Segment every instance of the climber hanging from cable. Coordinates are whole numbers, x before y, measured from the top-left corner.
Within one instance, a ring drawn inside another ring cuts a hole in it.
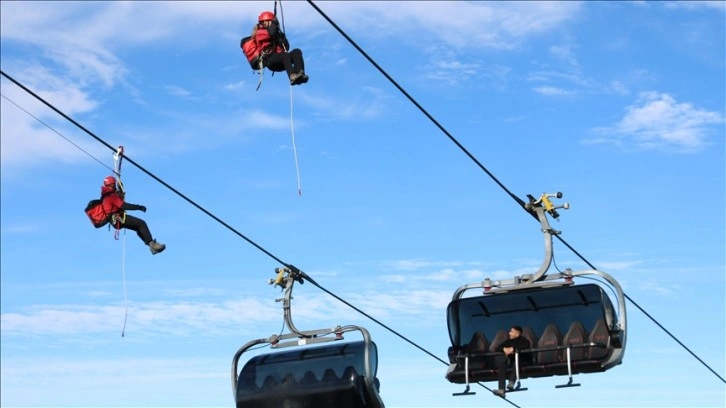
[[[253,28],[251,35],[242,39],[240,45],[252,68],[258,70],[260,77],[257,90],[261,84],[265,66],[272,72],[279,72],[286,71],[291,85],[296,85],[307,83],[309,78],[305,73],[302,51],[297,48],[290,50],[288,40],[274,12],[264,11],[258,16],[258,21]]]
[[[85,211],[94,226],[99,228],[109,224],[115,227],[115,238],[118,239],[119,230],[123,228],[135,231],[141,240],[150,248],[152,255],[163,251],[166,246],[157,242],[153,239],[145,220],[126,214],[126,211],[139,210],[146,213],[146,207],[142,205],[125,203],[125,192],[121,178],[121,165],[123,157],[123,147],[120,146],[114,156],[114,172],[116,176],[107,176],[103,182],[100,199],[92,200],[88,203]]]

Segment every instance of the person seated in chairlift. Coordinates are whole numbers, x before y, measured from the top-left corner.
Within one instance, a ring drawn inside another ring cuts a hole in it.
[[[508,367],[512,367],[507,386],[507,390],[514,390],[516,379],[516,371],[514,367],[515,361],[515,353],[531,348],[529,340],[522,336],[523,328],[515,325],[511,327],[508,334],[509,338],[496,347],[496,351],[504,354],[498,355],[495,360],[498,370],[498,388],[492,392],[497,396],[504,397],[505,393],[505,383],[506,371]],[[520,363],[524,360],[520,354],[520,356]]]

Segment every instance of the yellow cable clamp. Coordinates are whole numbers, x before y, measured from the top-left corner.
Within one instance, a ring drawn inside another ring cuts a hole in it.
[[[274,270],[278,273],[277,274],[276,278],[269,283],[276,285],[280,285],[283,280],[284,276],[285,273],[290,271],[286,268],[277,268]]]

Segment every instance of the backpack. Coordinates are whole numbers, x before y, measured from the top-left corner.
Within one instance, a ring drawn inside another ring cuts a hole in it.
[[[89,201],[84,211],[85,211],[88,217],[95,228],[101,228],[109,222],[109,215],[105,211],[102,204],[102,199],[95,199]]]
[[[260,62],[261,64],[261,53],[257,43],[251,35],[242,39],[240,43],[240,47],[248,60],[252,69],[256,70],[261,69]]]

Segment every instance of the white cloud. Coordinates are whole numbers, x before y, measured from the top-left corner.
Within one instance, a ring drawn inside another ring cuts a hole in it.
[[[88,155],[97,156],[108,152],[104,147],[84,141],[75,140],[79,131],[69,125],[67,121],[27,93],[8,81],[2,80],[2,93],[3,97],[0,101],[0,133],[2,133],[0,155],[3,166],[13,167],[20,164],[35,165],[51,160],[69,163],[87,160],[92,160]],[[25,71],[18,80],[53,105],[64,106],[64,112],[70,116],[77,113],[85,113],[95,108],[98,104],[84,92],[75,86],[49,74],[45,71],[36,71],[37,75]],[[30,79],[27,83],[22,79]]]
[[[247,85],[247,81],[243,80],[241,80],[238,82],[226,85],[225,88],[226,90],[235,91],[242,89]]]
[[[41,230],[46,227],[39,224],[19,224],[15,225],[2,225],[2,234],[25,234],[37,232]]]
[[[601,270],[605,272],[626,271],[631,270],[644,263],[641,261],[605,261],[603,262],[598,262],[597,267]]]
[[[670,296],[681,291],[679,287],[672,285],[669,286],[663,285],[657,282],[649,281],[647,282],[641,282],[639,285],[639,289],[644,292],[653,292],[659,294],[659,295]]]
[[[547,71],[539,71],[531,73],[527,76],[527,81],[531,82],[544,83],[544,85],[533,87],[532,90],[540,95],[558,97],[579,95],[582,94],[597,94],[601,93],[610,94],[627,94],[628,92],[624,85],[618,81],[611,81],[608,85],[603,85],[592,79],[584,76],[575,70],[573,72],[553,71],[549,70]]]
[[[650,92],[641,93],[636,103],[625,108],[625,114],[619,122],[611,127],[598,130],[601,134],[614,136],[599,140],[617,143],[630,144],[643,149],[661,149],[666,148],[681,151],[696,151],[708,144],[708,137],[711,133],[710,126],[724,123],[724,114],[699,108],[689,103],[679,102],[672,96],[666,93]]]
[[[562,60],[568,64],[571,68],[575,69],[579,68],[579,63],[576,58],[574,54],[571,46],[550,46],[549,52],[554,56]]]
[[[542,86],[533,88],[533,91],[542,95],[547,96],[551,96],[562,97],[575,95],[578,94],[574,91],[568,90],[562,88],[551,86]]]
[[[456,261],[452,261],[448,262],[444,261],[432,261],[424,259],[404,259],[402,260],[382,261],[382,267],[389,268],[396,270],[411,271],[417,271],[422,269],[426,269],[440,267],[448,268],[462,265],[462,262]]]
[[[698,0],[689,0],[687,1],[669,1],[664,3],[666,8],[675,9],[691,9],[704,8],[718,10],[726,10],[726,2],[722,1],[716,1],[710,0],[706,1]]]
[[[441,60],[440,57],[430,63],[432,64],[423,68],[424,72],[426,72],[423,77],[437,81],[445,81],[450,85],[454,85],[460,82],[464,82],[471,78],[481,74],[481,67],[475,63],[463,63],[454,59],[450,60],[445,59]]]
[[[244,123],[248,125],[249,128],[256,129],[272,129],[276,130],[289,129],[290,125],[289,118],[281,115],[276,115],[270,114],[264,111],[254,109],[256,110],[245,110],[239,113],[237,117],[240,123]],[[300,124],[299,120],[296,125]]]
[[[486,48],[509,49],[516,47],[524,38],[552,29],[573,18],[578,14],[581,4],[577,2],[536,2],[532,3],[512,2],[465,2],[456,3],[457,7],[453,10],[450,2],[386,2],[383,8],[380,3],[363,3],[365,8],[359,11],[377,14],[374,18],[358,19],[358,24],[372,24],[387,28],[384,32],[390,31],[390,26],[395,31],[399,30],[405,34],[426,38],[416,29],[426,31],[437,36],[437,40],[457,48],[476,49]],[[449,23],[452,19],[456,21],[456,30],[447,29]],[[452,16],[450,20],[441,16]]]
[[[364,96],[351,101],[350,97],[345,99],[335,98],[328,95],[324,97],[315,96],[305,93],[300,96],[302,103],[309,107],[316,109],[320,111],[317,115],[327,119],[358,120],[362,119],[369,120],[380,116],[384,114],[389,106],[388,102],[390,98],[386,92],[379,88],[371,87],[362,87],[362,93]]]
[[[237,325],[258,322],[276,318],[280,313],[276,306],[253,298],[239,301],[225,301],[217,303],[201,302],[150,302],[129,304],[128,312],[129,326],[133,325],[134,329],[138,331],[162,333],[173,333],[179,335],[193,335],[196,329],[203,328],[208,332],[221,332],[234,330]],[[58,334],[77,335],[120,330],[126,309],[122,306],[72,305],[34,305],[30,311],[22,313],[2,313],[1,320],[3,336],[19,336]]]
[[[627,86],[620,81],[616,80],[614,80],[609,83],[608,89],[617,95],[626,96],[630,94],[630,92]]]
[[[3,54],[3,69],[23,73],[21,80],[68,114],[93,112],[101,106],[103,92],[112,92],[121,83],[131,95],[130,100],[140,103],[143,96],[128,82],[131,71],[122,56],[128,48],[160,47],[171,46],[184,49],[202,48],[209,42],[247,33],[248,27],[240,22],[241,15],[252,25],[262,5],[252,2],[165,2],[2,2],[0,15],[3,44],[10,43],[17,49],[35,57],[29,60]],[[433,43],[443,42],[449,49],[511,48],[527,37],[553,28],[575,17],[581,7],[580,3],[457,3],[454,12],[448,2],[405,2],[326,2],[320,7],[343,26],[352,30],[361,38],[375,37],[384,33],[407,39],[409,45],[427,48]],[[0,120],[3,124],[2,164],[38,164],[49,160],[76,161],[83,155],[77,149],[56,137],[42,137],[49,134],[30,119],[12,114],[4,102]],[[386,94],[379,89],[367,88],[359,100],[332,100],[303,94],[304,102],[321,110],[320,117],[342,120],[376,118],[388,110]],[[289,22],[294,15],[295,29],[301,35],[319,35],[322,20],[316,11],[303,2],[290,2],[285,10]],[[482,72],[478,64],[454,59],[458,63],[443,68],[458,77],[478,75],[501,79],[508,73],[500,68],[488,73]],[[242,118],[242,122],[281,129],[288,120],[254,112],[255,118]],[[451,36],[451,30],[444,30],[441,16],[456,13],[460,32]],[[193,92],[185,87],[170,85],[166,89],[176,96],[191,97]],[[229,90],[236,90],[248,83],[241,81],[225,86]],[[174,150],[175,140],[170,140],[167,149]],[[216,124],[230,122],[214,118]],[[147,146],[146,150],[153,151],[159,147]],[[338,57],[337,63],[348,62]],[[385,27],[385,31],[370,28]]]
[[[165,88],[170,95],[184,97],[189,97],[193,94],[190,91],[178,86],[174,85],[167,85]]]

